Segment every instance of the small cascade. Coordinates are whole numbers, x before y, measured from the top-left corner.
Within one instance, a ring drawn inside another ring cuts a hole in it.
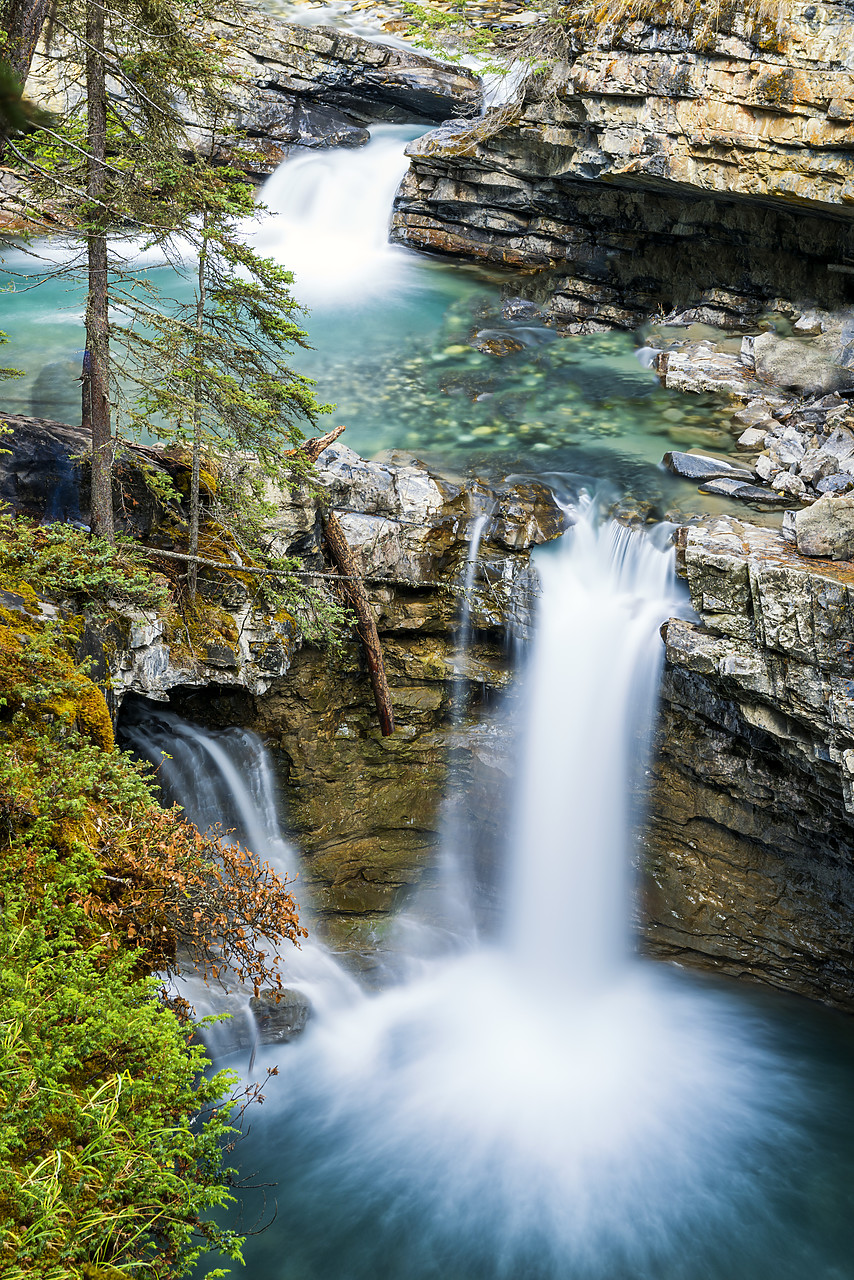
[[[406,251],[387,242],[393,198],[409,163],[404,153],[407,143],[421,131],[416,127],[387,125],[373,128],[370,141],[364,148],[303,152],[285,161],[268,180],[261,195],[269,211],[259,227],[249,223],[247,230],[259,250],[280,261],[293,272],[299,298],[311,305],[359,305],[376,295],[384,298],[407,285],[418,261]]]
[[[188,722],[172,711],[139,699],[126,703],[119,722],[119,743],[155,766],[163,803],[181,805],[186,817],[203,832],[213,830],[227,840],[238,842],[272,867],[281,878],[295,879],[299,870],[297,855],[281,831],[275,776],[268,753],[256,735],[238,727],[216,732]],[[359,998],[361,989],[320,942],[311,936],[297,948],[288,943],[281,954],[284,985],[304,995],[317,1016],[328,1016],[339,1006]],[[254,1024],[247,992],[236,985],[227,989],[207,986],[199,975],[189,969],[178,977],[182,992],[200,1016],[228,1012],[233,1018],[206,1032],[210,1048],[218,1055],[255,1036],[247,1034],[247,1027]],[[310,919],[310,904],[301,900],[299,881],[292,887],[303,921]]]
[[[473,946],[477,932],[474,904],[474,879],[467,844],[468,826],[463,811],[466,788],[452,749],[440,820],[440,836],[435,878],[423,885],[412,907],[397,922],[398,949],[411,964],[434,959],[437,955]],[[475,489],[470,495],[474,511],[466,525],[467,547],[461,586],[460,616],[456,629],[450,720],[452,739],[461,733],[469,694],[469,654],[472,637],[472,609],[481,543],[494,508],[494,501]]]

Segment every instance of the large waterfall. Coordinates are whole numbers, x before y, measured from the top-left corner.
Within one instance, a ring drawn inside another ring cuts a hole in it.
[[[781,1254],[775,1243],[791,1187],[786,1170],[804,1159],[804,1142],[790,1117],[806,1105],[797,1072],[783,1066],[762,1022],[724,992],[637,957],[630,938],[629,793],[644,762],[660,658],[659,624],[675,608],[671,550],[640,533],[598,523],[591,505],[574,530],[539,559],[543,591],[532,655],[520,679],[527,720],[516,748],[516,797],[503,927],[497,941],[470,941],[463,951],[422,964],[418,977],[373,996],[341,994],[318,1014],[299,1043],[259,1053],[259,1067],[277,1065],[280,1078],[253,1130],[249,1159],[265,1180],[277,1182],[285,1234],[275,1227],[250,1243],[249,1275],[273,1280],[562,1280],[799,1280],[817,1265],[812,1244]],[[172,785],[182,797],[204,791],[202,757],[213,757],[210,738],[164,714],[161,747],[172,755],[167,779],[189,745],[189,765]],[[265,804],[258,754],[246,756],[239,733],[228,747],[240,773],[227,808],[241,795],[260,813]],[[204,795],[198,795],[202,823],[212,817]],[[232,774],[218,762],[218,787]]]

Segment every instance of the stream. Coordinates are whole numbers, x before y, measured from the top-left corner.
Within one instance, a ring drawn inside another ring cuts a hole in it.
[[[243,1184],[231,1226],[245,1233],[248,1280],[854,1280],[854,1111],[854,1022],[806,1001],[653,963],[638,956],[633,928],[629,796],[644,765],[662,655],[658,626],[685,607],[665,532],[633,532],[604,520],[589,495],[601,489],[676,515],[696,504],[696,490],[660,470],[664,450],[729,443],[722,405],[667,393],[637,355],[643,336],[613,333],[563,338],[544,325],[535,304],[518,299],[519,279],[419,256],[387,244],[388,213],[416,127],[383,124],[362,150],[295,154],[271,177],[262,194],[269,211],[253,232],[258,246],[293,269],[313,349],[294,360],[348,428],[343,442],[369,458],[389,449],[416,455],[453,474],[567,476],[580,496],[576,529],[537,555],[543,590],[531,651],[519,658],[527,721],[516,729],[513,816],[505,847],[495,851],[503,907],[488,938],[478,934],[476,891],[450,805],[440,866],[455,947],[419,945],[410,978],[367,994],[317,940],[283,954],[285,981],[304,996],[313,1013],[299,1040],[249,1053],[254,1019],[245,996],[230,997],[233,1025],[211,1035],[213,1056],[247,1076],[279,1069],[236,1152]],[[265,747],[244,730],[211,731],[186,723],[171,711],[130,706],[119,727],[122,743],[159,764],[165,798],[182,804],[201,830],[220,822],[286,875],[298,869],[299,855],[283,834],[285,819]],[[49,276],[65,249],[44,244],[40,258],[6,255],[3,327],[11,336],[2,360],[27,372],[3,391],[8,410],[79,423],[79,362],[83,342],[81,286]],[[190,287],[180,269],[136,257],[134,265],[174,298]],[[224,1005],[185,979],[199,1014]]]

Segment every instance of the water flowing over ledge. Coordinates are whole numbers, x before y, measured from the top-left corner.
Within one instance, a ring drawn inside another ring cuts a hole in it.
[[[356,993],[318,1014],[298,1044],[259,1053],[259,1066],[276,1064],[283,1079],[250,1138],[252,1167],[279,1181],[278,1204],[286,1207],[288,1267],[313,1280],[340,1273],[350,1280],[435,1280],[439,1278],[621,1280],[801,1280],[807,1269],[838,1266],[851,1241],[842,1217],[827,1236],[812,1217],[792,1228],[789,1218],[803,1182],[820,1176],[809,1136],[820,1107],[793,1051],[786,1052],[776,1023],[743,1001],[635,957],[629,935],[628,794],[632,773],[643,765],[660,657],[659,624],[677,606],[670,549],[640,533],[598,524],[593,503],[575,530],[540,557],[543,592],[533,649],[522,679],[528,722],[522,733],[501,935],[421,965],[419,976],[371,997]],[[247,759],[245,737],[231,735],[229,752],[251,780],[213,798],[225,810],[244,792],[253,798],[249,823],[268,805],[257,750]],[[275,1227],[251,1244],[249,1275],[285,1276]],[[164,727],[192,747],[180,788],[196,788],[199,752],[211,756],[210,743],[173,720]],[[828,1137],[822,1155],[848,1167],[850,1152]]]

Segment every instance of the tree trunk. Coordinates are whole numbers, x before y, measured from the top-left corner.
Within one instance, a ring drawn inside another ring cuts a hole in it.
[[[87,193],[90,199],[87,238],[88,268],[88,290],[86,316],[87,360],[84,365],[83,412],[89,415],[92,437],[92,531],[113,543],[115,537],[112,500],[113,441],[112,437],[109,384],[108,284],[106,222],[103,204],[106,187],[106,148],[107,106],[103,52],[105,30],[104,9],[98,0],[86,0],[86,64],[88,132]]]
[[[197,284],[196,331],[196,348],[195,353],[196,367],[193,404],[193,423],[194,427],[190,500],[190,521],[188,575],[188,594],[190,602],[194,602],[197,588],[199,529],[200,515],[200,468],[202,437],[202,342],[206,296],[206,271],[208,215],[204,214],[202,230],[202,242],[199,258]]]
[[[3,9],[3,26],[8,38],[3,50],[3,56],[24,87],[30,70],[32,58],[54,0],[8,0]]]
[[[363,644],[383,736],[388,736],[395,731],[394,716],[378,633],[372,609],[364,589],[359,571],[337,516],[332,511],[326,520],[325,537],[334,561],[343,577],[342,587],[358,618],[358,631]]]

